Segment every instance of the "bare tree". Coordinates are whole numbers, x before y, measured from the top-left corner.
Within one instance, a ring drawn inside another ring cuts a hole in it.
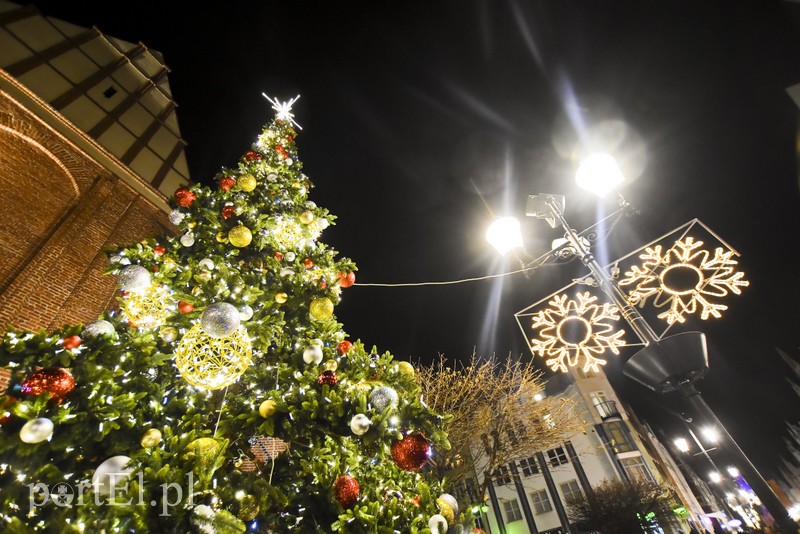
[[[451,446],[450,450],[436,450],[430,466],[440,478],[445,478],[453,484],[471,479],[475,479],[478,498],[482,501],[489,484],[498,473],[499,468],[511,462],[532,456],[563,441],[567,435],[580,428],[578,418],[572,409],[574,404],[570,399],[545,396],[543,374],[530,364],[508,358],[501,361],[494,359],[482,360],[474,356],[467,365],[457,362],[451,365],[442,357],[430,366],[419,368],[417,376],[422,389],[425,403],[436,411],[451,416],[445,426]]]

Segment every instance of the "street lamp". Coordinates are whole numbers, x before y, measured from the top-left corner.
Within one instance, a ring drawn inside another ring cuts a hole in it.
[[[701,332],[685,332],[660,338],[631,302],[619,285],[597,261],[590,248],[591,244],[580,234],[570,227],[564,216],[565,196],[556,194],[529,195],[526,207],[527,216],[546,220],[552,228],[561,227],[566,243],[559,249],[562,254],[578,257],[591,273],[591,283],[607,295],[645,346],[625,363],[623,373],[648,388],[659,393],[679,391],[717,434],[710,433],[708,439],[722,444],[740,467],[745,477],[783,531],[794,532],[798,527],[790,518],[786,509],[701,396],[694,384],[708,372],[708,353],[705,335]],[[576,178],[578,185],[600,196],[604,196],[624,181],[618,166],[612,157],[606,154],[592,154],[581,163]],[[590,354],[597,347],[597,343],[589,347],[587,343],[594,333],[591,329],[592,324],[586,321],[581,323],[588,332],[577,341],[564,338],[561,331],[567,320],[555,321],[538,317],[550,329],[549,339],[539,345],[540,353],[544,353],[546,345],[550,350],[557,340],[585,356],[584,370],[592,369],[605,362]],[[522,245],[518,221],[507,218],[497,219],[486,238],[503,254]],[[564,351],[547,363],[566,371],[565,360],[572,366],[576,365],[578,357],[565,354]],[[598,336],[606,348],[618,353],[618,347],[625,345],[618,338]],[[585,309],[591,298],[587,293],[578,304],[557,302],[564,309]],[[731,279],[731,291],[739,293],[738,287],[748,285],[739,276]],[[548,253],[543,260],[534,260],[530,265],[541,265],[551,257],[560,257],[559,250]],[[620,211],[630,210],[629,204],[620,196]],[[606,308],[600,314],[611,317],[617,311]],[[591,303],[595,312],[600,308]],[[677,295],[681,292],[672,290]]]

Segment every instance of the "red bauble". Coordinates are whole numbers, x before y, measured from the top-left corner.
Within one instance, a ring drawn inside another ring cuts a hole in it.
[[[220,189],[225,190],[223,191],[228,191],[236,184],[236,180],[232,177],[226,176],[220,180],[219,185]]]
[[[48,391],[54,399],[61,400],[73,390],[75,386],[75,381],[69,370],[62,368],[48,368],[33,372],[29,377],[24,380],[21,386],[21,390],[24,394],[33,395],[38,395]]]
[[[154,255],[159,256],[165,254],[166,250],[164,246],[158,245],[153,248],[153,251]]]
[[[274,254],[274,258],[278,261],[282,261],[283,257],[283,255],[279,252],[275,252]]]
[[[345,508],[348,508],[354,505],[358,500],[360,496],[360,490],[359,485],[356,479],[349,475],[340,475],[335,481],[333,486],[335,497],[340,504]]]
[[[338,275],[339,279],[339,283],[342,288],[348,288],[352,286],[355,282],[356,278],[354,272],[343,273],[339,272]]]
[[[346,340],[344,340],[337,345],[337,350],[341,353],[339,354],[345,355],[351,350],[353,345],[350,341]]]
[[[82,342],[82,338],[77,335],[73,335],[67,337],[63,339],[62,343],[62,347],[67,350],[74,350],[81,346]]]
[[[304,266],[308,269],[312,268],[314,265],[314,263],[312,259],[308,258],[304,260]]]
[[[0,402],[0,426],[4,425],[11,421],[13,417],[13,415],[10,409],[17,401],[16,397],[7,396],[4,401]]]
[[[185,187],[181,187],[175,191],[174,196],[176,202],[179,206],[184,207],[190,207],[196,199],[196,195],[192,191]]]
[[[255,151],[249,151],[247,152],[246,152],[244,157],[248,161],[261,161],[263,157],[263,155]]]
[[[236,215],[236,210],[234,206],[228,205],[223,208],[221,214],[224,219],[228,219]]]
[[[327,286],[327,282],[323,279],[319,281],[319,284],[320,288],[325,289]]]
[[[178,304],[178,309],[180,313],[186,314],[190,313],[194,311],[194,305],[188,302],[180,300]]]
[[[155,264],[151,267],[151,270],[154,272],[158,272],[159,270],[159,265]]]
[[[414,471],[418,470],[425,465],[429,457],[430,451],[430,445],[425,437],[420,433],[413,433],[400,440],[394,441],[391,446],[391,455],[396,464],[401,468],[407,471]]]
[[[332,386],[337,384],[338,380],[336,373],[332,370],[324,370],[319,376],[317,380],[319,385],[325,385]]]

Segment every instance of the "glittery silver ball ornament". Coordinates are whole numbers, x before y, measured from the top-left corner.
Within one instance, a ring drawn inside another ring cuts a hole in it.
[[[322,362],[323,357],[323,353],[321,345],[321,342],[317,342],[318,340],[314,342],[305,349],[303,355],[303,359],[306,364],[318,364]]]
[[[34,444],[51,439],[54,429],[54,424],[49,418],[37,418],[30,420],[24,424],[19,433],[21,441],[25,443]]]
[[[180,240],[181,244],[185,247],[189,247],[193,246],[195,242],[195,238],[193,233],[189,232],[181,236]]]
[[[379,413],[381,413],[389,407],[395,405],[399,399],[398,393],[392,388],[388,386],[381,386],[372,390],[369,396],[369,401],[373,408]]]
[[[203,312],[200,318],[202,328],[206,333],[212,337],[219,338],[228,336],[232,334],[239,328],[241,320],[239,315],[239,311],[231,304],[223,302],[210,304]]]
[[[86,325],[83,332],[83,336],[90,339],[113,334],[116,332],[114,326],[109,321],[103,320],[97,320]]]
[[[175,225],[179,225],[186,216],[187,215],[179,210],[175,209],[170,212],[169,217],[170,222]]]
[[[129,292],[140,293],[148,289],[151,283],[151,275],[149,271],[140,265],[129,265],[120,270],[118,277],[118,284],[121,290]]]
[[[371,421],[366,415],[362,414],[357,414],[351,419],[350,424],[350,429],[355,435],[360,436],[366,433],[369,429],[371,425]]]
[[[198,266],[204,269],[209,271],[213,270],[215,266],[213,261],[209,258],[204,258],[198,262]]]
[[[239,306],[239,310],[240,320],[247,321],[251,319],[254,313],[254,311],[252,307],[248,305],[244,305],[240,307]]]

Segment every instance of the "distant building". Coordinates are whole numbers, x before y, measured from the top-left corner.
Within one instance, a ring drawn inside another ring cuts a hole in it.
[[[173,231],[168,221],[166,195],[189,180],[181,136],[161,54],[105,35],[96,29],[88,29],[43,16],[33,6],[23,6],[0,0],[0,214],[0,332],[9,324],[30,329],[53,328],[61,324],[92,321],[114,302],[114,278],[102,275],[107,263],[101,248]]]
[[[585,373],[573,370],[569,375],[562,375],[549,380],[546,390],[548,395],[571,398],[585,423],[584,431],[569,436],[558,446],[501,468],[494,479],[493,488],[497,504],[488,506],[489,531],[502,534],[558,534],[577,531],[568,526],[567,508],[570,500],[591,494],[594,488],[606,480],[628,480],[640,478],[666,484],[675,489],[676,496],[682,503],[675,511],[674,521],[668,525],[659,525],[665,533],[688,532],[690,523],[699,527],[704,524],[704,512],[677,466],[651,452],[657,446],[669,457],[667,451],[652,434],[640,429],[622,406],[604,373]],[[534,524],[529,524],[525,511],[526,506],[530,511]],[[647,443],[639,435],[647,433]]]

